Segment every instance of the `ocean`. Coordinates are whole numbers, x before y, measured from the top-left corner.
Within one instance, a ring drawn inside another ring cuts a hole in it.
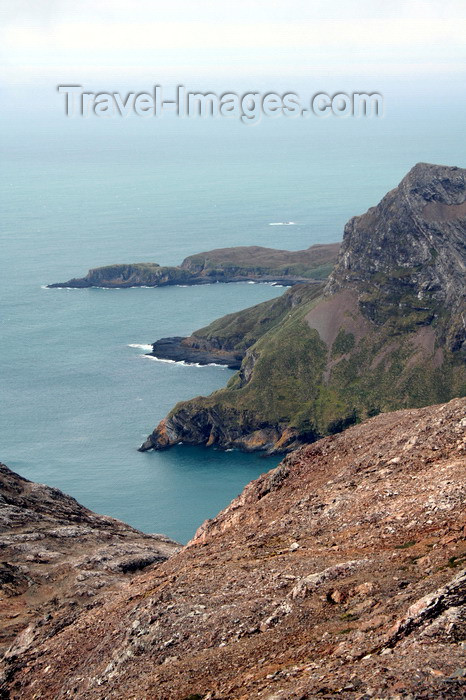
[[[281,295],[284,289],[264,284],[240,284],[117,290],[93,289],[45,289],[46,284],[84,275],[90,267],[113,263],[150,261],[175,265],[189,254],[220,247],[253,244],[292,249],[341,240],[345,221],[378,202],[418,160],[466,166],[466,153],[459,111],[410,109],[397,102],[382,119],[321,121],[267,120],[253,127],[226,120],[72,120],[53,110],[2,119],[0,189],[2,261],[0,315],[2,344],[1,367],[1,460],[27,478],[62,489],[93,510],[119,518],[147,532],[162,532],[185,543],[205,518],[212,517],[243,489],[245,483],[278,464],[279,458],[183,446],[164,452],[139,453],[136,448],[176,402],[221,388],[231,375],[230,369],[162,363],[145,357],[146,346],[160,337],[187,334],[226,313]],[[269,225],[295,221],[293,226]]]

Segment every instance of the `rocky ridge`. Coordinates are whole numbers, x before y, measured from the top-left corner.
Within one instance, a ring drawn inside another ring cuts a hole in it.
[[[183,550],[153,570],[138,575],[129,586],[108,595],[106,604],[80,613],[77,619],[63,627],[48,619],[22,633],[4,657],[3,697],[25,700],[32,698],[152,698],[156,700],[306,700],[335,697],[347,700],[389,699],[456,700],[465,696],[466,595],[465,545],[466,399],[455,399],[447,404],[384,414],[291,453],[279,466],[247,486],[241,495],[213,520],[206,522]]]
[[[3,652],[17,633],[28,625],[41,624],[46,620],[52,625],[64,626],[76,617],[80,609],[93,607],[102,603],[106,595],[130,582],[135,573],[158,564],[177,551],[181,547],[163,535],[147,535],[118,520],[94,513],[57,489],[28,481],[0,463],[0,647]]]
[[[284,295],[282,305],[269,302],[221,319],[176,344],[179,359],[184,348],[193,357],[193,347],[210,350],[215,358],[216,349],[243,354],[240,370],[222,391],[178,404],[149,436],[140,449],[162,449],[180,442],[249,450],[288,451],[379,412],[431,404],[466,394],[466,306],[465,302],[466,242],[466,169],[420,163],[414,167],[396,188],[387,194],[377,206],[346,224],[340,257],[326,285],[298,285],[300,295],[294,296],[294,289]]]
[[[224,365],[234,370],[240,369],[242,361],[244,357],[244,352],[237,350],[229,344],[224,345],[217,341],[213,341],[205,340],[195,335],[188,338],[179,336],[163,338],[152,344],[152,352],[146,354],[152,356],[158,359],[164,359],[191,364],[207,365],[211,364]]]

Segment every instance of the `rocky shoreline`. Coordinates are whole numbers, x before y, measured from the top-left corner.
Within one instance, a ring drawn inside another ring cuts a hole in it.
[[[152,344],[152,352],[146,354],[160,360],[170,360],[176,362],[184,362],[189,364],[208,365],[214,364],[227,366],[229,369],[238,370],[244,357],[244,353],[236,351],[221,350],[206,342],[203,347],[199,342],[196,347],[194,344],[189,344],[190,338],[178,336],[163,338]]]
[[[446,404],[383,414],[289,454],[280,465],[249,484],[225,510],[201,526],[189,544],[165,561],[125,575],[128,585],[104,588],[81,603],[75,588],[54,591],[63,601],[62,608],[35,608],[40,590],[29,587],[30,616],[17,623],[24,628],[2,659],[0,696],[13,700],[76,697],[92,700],[139,698],[186,700],[303,700],[312,698],[454,700],[464,697],[465,596],[466,586],[465,511],[465,399],[456,399]],[[62,525],[38,541],[35,513],[15,531],[12,508],[8,546],[28,569],[41,570],[45,590],[61,571],[52,555],[64,544],[70,553],[80,548],[80,569],[68,573],[84,591],[97,589],[109,572],[119,572],[118,548],[112,549],[112,538],[98,545],[99,521]],[[128,528],[123,544],[151,546],[149,538]],[[95,557],[95,546],[106,547],[106,558]],[[10,617],[17,599],[9,594]],[[116,538],[115,520],[108,534]],[[38,563],[27,560],[32,552]]]

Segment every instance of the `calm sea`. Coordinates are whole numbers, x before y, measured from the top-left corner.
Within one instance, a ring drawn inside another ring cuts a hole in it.
[[[1,460],[28,478],[61,488],[94,510],[120,518],[148,532],[162,532],[185,542],[205,518],[214,516],[252,479],[276,465],[279,459],[181,446],[161,453],[137,453],[137,446],[177,401],[216,390],[228,380],[231,371],[217,367],[192,367],[158,362],[144,357],[144,346],[165,335],[185,335],[224,314],[271,298],[284,290],[267,285],[246,284],[118,290],[46,290],[43,285],[85,274],[90,267],[111,263],[149,261],[176,265],[188,254],[217,247],[254,244],[293,249],[339,240],[346,220],[375,204],[419,160],[466,166],[466,151],[458,114],[445,115],[440,109],[406,114],[400,106],[381,120],[298,121],[270,120],[253,127],[227,121],[73,121],[59,115],[23,115],[3,121],[1,140],[1,393]],[[295,226],[269,226],[284,221],[296,222]]]

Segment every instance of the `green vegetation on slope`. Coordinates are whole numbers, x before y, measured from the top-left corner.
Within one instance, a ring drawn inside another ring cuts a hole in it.
[[[237,312],[229,314],[194,332],[195,337],[217,342],[219,346],[231,349],[244,350],[252,345],[269,331],[277,326],[296,305],[310,301],[320,296],[323,289],[323,285],[295,285],[281,296]]]
[[[437,355],[435,343],[431,350],[422,350],[417,332],[423,327],[419,320],[411,326],[403,315],[391,317],[381,326],[374,325],[358,342],[352,330],[354,319],[349,315],[330,347],[325,344],[316,330],[307,325],[306,316],[322,299],[320,287],[303,285],[302,289],[294,288],[280,298],[225,317],[198,332],[206,337],[221,335],[224,343],[236,343],[236,347],[249,348],[240,371],[232,377],[227,386],[207,397],[199,397],[177,405],[169,415],[173,417],[182,409],[184,418],[193,419],[201,412],[221,421],[224,439],[228,441],[229,428],[234,425],[235,430],[249,432],[272,426],[279,432],[291,428],[303,442],[340,431],[349,425],[383,411],[439,403],[465,393],[464,372],[460,358],[444,349]],[[442,336],[441,318],[434,324],[423,324],[435,337]],[[292,305],[293,293],[300,295]]]
[[[232,248],[219,249],[193,255],[184,260],[181,267],[197,274],[218,277],[223,275],[227,277],[258,277],[262,276],[291,277],[319,279],[325,279],[330,273],[336,260],[340,244],[331,244],[315,245],[305,250],[295,251],[282,250],[256,246],[243,246]]]
[[[300,405],[314,399],[317,394],[317,388],[325,365],[326,347],[315,330],[309,328],[304,317],[320,298],[322,289],[313,285],[300,289],[300,304],[291,309],[289,301],[298,290],[294,288],[278,300],[274,300],[226,317],[208,327],[210,333],[222,331],[225,337],[232,328],[235,335],[240,327],[247,328],[249,335],[263,331],[258,341],[250,347],[241,371],[233,376],[226,388],[215,392],[210,397],[201,397],[177,405],[170,415],[175,414],[180,406],[187,407],[191,404],[192,409],[218,407],[224,412],[235,414],[237,420],[260,425],[283,425],[296,423],[301,425]],[[248,377],[248,364],[251,364],[251,375]]]
[[[49,284],[50,287],[81,287],[98,286],[119,287],[142,286],[158,286],[174,284],[199,284],[247,280],[280,280],[288,284],[310,279],[320,280],[328,277],[336,261],[340,243],[315,245],[304,251],[287,251],[255,246],[247,246],[219,249],[187,257],[180,266],[161,266],[156,263],[117,264],[91,269],[85,277],[72,279],[62,283]]]

